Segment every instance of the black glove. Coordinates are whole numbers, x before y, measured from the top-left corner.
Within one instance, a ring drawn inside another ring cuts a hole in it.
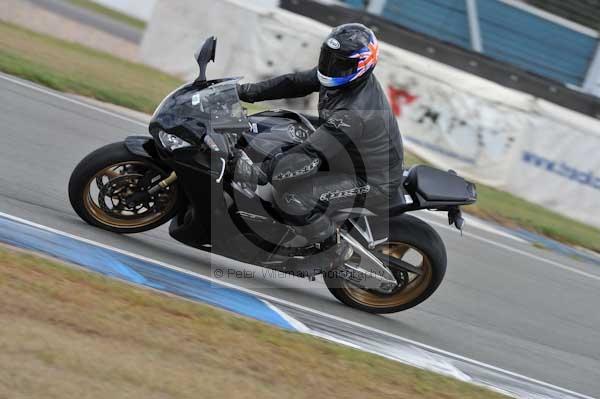
[[[237,93],[240,100],[244,102],[253,103],[248,97],[248,87],[250,87],[246,84],[236,84]]]
[[[261,172],[267,177],[272,176],[274,170],[279,160],[283,157],[283,153],[276,153],[266,157],[261,163],[260,168],[261,168]]]
[[[252,185],[264,185],[268,183],[268,179],[267,176],[259,166],[252,164],[248,157],[244,153],[240,151],[229,161],[228,168],[229,173],[233,181],[244,183],[248,183]]]

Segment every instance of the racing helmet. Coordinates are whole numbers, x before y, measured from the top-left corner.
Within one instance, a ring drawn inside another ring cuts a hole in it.
[[[364,25],[357,23],[347,23],[334,28],[322,44],[318,67],[318,78],[321,84],[326,87],[339,87],[365,79],[371,74],[377,62],[379,54],[378,42],[373,32]]]

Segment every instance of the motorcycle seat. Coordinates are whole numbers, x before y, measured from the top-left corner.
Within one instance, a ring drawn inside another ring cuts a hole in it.
[[[392,216],[412,210],[422,208],[437,209],[443,209],[454,206],[473,203],[476,199],[475,185],[466,181],[451,170],[447,172],[425,165],[416,165],[403,172],[403,179],[397,190],[386,205],[372,210],[378,213],[386,212]]]
[[[444,171],[425,165],[417,165],[410,168],[403,183],[404,188],[411,194],[417,194],[427,201],[432,203],[441,202],[447,203],[451,202],[464,203],[470,203],[476,200],[475,187],[472,183],[466,181],[453,171]]]

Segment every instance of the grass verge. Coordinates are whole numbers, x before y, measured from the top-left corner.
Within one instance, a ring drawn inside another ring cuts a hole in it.
[[[142,65],[131,63],[85,47],[37,34],[10,24],[0,23],[0,71],[18,76],[58,90],[87,96],[147,113],[151,113],[164,96],[182,83],[179,79]],[[479,198],[477,205],[465,207],[465,211],[486,219],[496,221],[509,226],[519,226],[567,243],[581,246],[600,252],[600,230],[575,221],[507,193],[478,184]],[[408,152],[405,159],[408,165],[424,162]]]
[[[194,303],[132,286],[50,260],[0,246],[0,317],[3,321],[0,336],[0,397],[89,398],[125,397],[156,398],[282,398],[317,398],[321,397],[354,398],[372,397],[424,399],[443,398],[447,399],[500,398],[505,397],[488,390],[299,333],[292,333],[201,304]]]
[[[146,28],[146,22],[134,17],[125,14],[110,8],[101,5],[93,1],[89,0],[68,0],[68,2],[79,7],[87,9],[96,13],[101,14],[113,19],[127,24],[135,28],[142,30]]]
[[[179,79],[142,65],[129,62],[83,46],[42,35],[7,23],[0,23],[0,70],[38,83],[57,90],[87,96],[147,113],[151,113],[163,97],[182,83]]]

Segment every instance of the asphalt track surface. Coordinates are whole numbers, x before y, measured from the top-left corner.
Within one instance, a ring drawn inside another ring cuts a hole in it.
[[[187,269],[362,324],[594,397],[600,395],[600,268],[575,261],[490,232],[467,227],[465,236],[442,226],[440,218],[426,216],[435,226],[447,245],[449,262],[445,281],[435,295],[417,308],[387,316],[370,315],[344,306],[332,297],[318,278],[316,282],[290,277],[269,278],[261,269],[185,247],[169,237],[165,226],[150,232],[127,236],[113,234],[88,226],[77,217],[69,205],[66,190],[70,171],[84,155],[103,145],[124,139],[128,135],[146,133],[143,124],[73,101],[43,89],[39,90],[16,83],[13,77],[0,76],[0,211],[76,235]],[[224,271],[224,277],[215,275],[216,269]]]

